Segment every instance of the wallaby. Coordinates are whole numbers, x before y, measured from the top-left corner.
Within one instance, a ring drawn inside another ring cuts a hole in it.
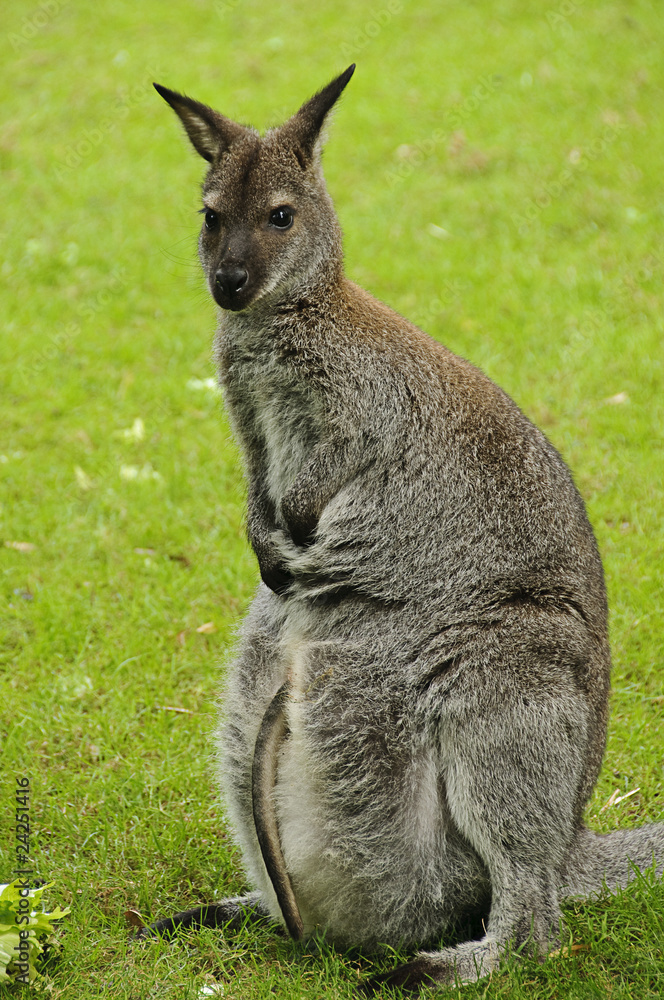
[[[367,989],[473,980],[494,970],[508,947],[543,956],[559,942],[562,898],[626,884],[637,868],[664,863],[664,825],[598,836],[584,827],[582,816],[602,763],[607,724],[610,661],[603,568],[582,500],[561,457],[510,398],[483,374],[344,277],[341,233],[321,171],[321,132],[327,116],[354,72],[352,65],[283,124],[261,135],[176,92],[154,85],[180,118],[193,146],[210,165],[204,182],[200,257],[211,293],[220,308],[216,355],[225,402],[245,461],[248,484],[248,531],[263,581],[248,612],[229,677],[219,735],[221,776],[228,813],[255,892],[158,920],[147,933],[169,933],[181,926],[237,924],[249,915],[283,921],[295,938],[320,930],[342,946],[434,946],[470,915],[485,918],[483,938],[417,954],[415,960],[369,982]]]

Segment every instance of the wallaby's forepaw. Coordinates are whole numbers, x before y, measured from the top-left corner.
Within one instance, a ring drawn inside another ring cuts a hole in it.
[[[280,509],[292,542],[298,547],[306,547],[312,543],[318,524],[319,517],[317,512],[307,507],[302,501],[302,497],[290,490],[281,500]]]
[[[269,567],[260,567],[261,577],[265,585],[276,594],[281,595],[287,592],[293,581],[293,575],[283,566],[276,564]]]

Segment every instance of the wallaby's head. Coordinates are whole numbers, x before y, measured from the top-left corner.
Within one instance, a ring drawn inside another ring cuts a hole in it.
[[[155,83],[155,88],[177,113],[196,151],[210,164],[203,186],[203,224],[199,242],[199,253],[212,295],[220,307],[236,311],[246,309],[269,293],[285,291],[294,284],[305,283],[323,264],[341,264],[340,234],[335,214],[325,187],[320,164],[321,131],[327,115],[353,74],[354,64],[303,105],[291,119],[261,137],[256,130],[237,124],[205,105]]]

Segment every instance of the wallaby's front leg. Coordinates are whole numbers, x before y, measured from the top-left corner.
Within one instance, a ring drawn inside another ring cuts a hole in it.
[[[284,593],[292,581],[292,577],[283,558],[272,541],[272,534],[276,530],[275,507],[264,483],[259,480],[257,476],[251,476],[249,491],[247,527],[249,540],[258,561],[262,580],[269,589],[278,594]]]
[[[237,931],[245,922],[260,923],[273,922],[269,912],[263,901],[260,893],[256,892],[244,896],[231,898],[176,913],[171,917],[158,920],[139,930],[136,937],[140,939],[159,937],[170,938],[180,931],[195,927],[222,927]]]
[[[332,440],[320,443],[316,448],[292,485],[280,500],[280,511],[288,532],[295,545],[301,547],[309,545],[313,540],[323,510],[344,485],[364,468],[371,464],[373,457],[370,441],[362,435],[352,440]]]

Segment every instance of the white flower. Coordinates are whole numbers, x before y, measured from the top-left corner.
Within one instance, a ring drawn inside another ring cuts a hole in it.
[[[187,388],[197,391],[209,391],[215,393],[221,392],[215,379],[213,378],[200,379],[191,377],[187,382]]]
[[[123,480],[130,481],[134,480],[143,482],[151,480],[157,481],[161,481],[163,477],[157,471],[153,469],[152,464],[148,462],[141,467],[130,465],[120,465],[120,476]]]
[[[140,417],[135,419],[131,428],[116,431],[114,435],[120,436],[129,441],[140,441],[144,439],[145,435],[145,425]]]

